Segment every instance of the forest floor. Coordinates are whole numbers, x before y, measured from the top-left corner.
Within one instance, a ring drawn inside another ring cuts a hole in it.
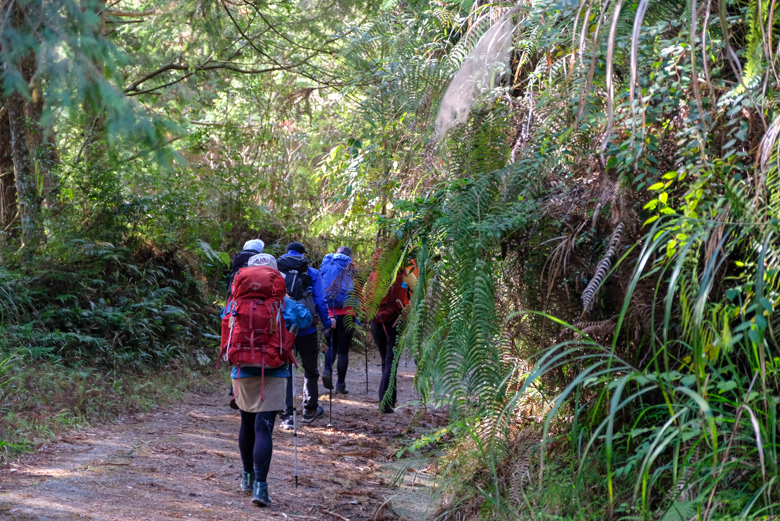
[[[435,510],[431,500],[432,478],[424,470],[429,461],[395,462],[395,454],[415,437],[445,423],[446,411],[420,408],[412,385],[414,361],[399,362],[399,407],[395,414],[381,415],[378,411],[377,387],[381,376],[378,355],[369,356],[369,393],[365,390],[364,356],[353,351],[347,381],[350,395],[333,395],[333,428],[328,428],[328,394],[319,397],[326,415],[310,424],[299,424],[298,449],[299,485],[296,489],[293,476],[294,458],[292,431],[274,430],[274,454],[268,480],[273,506],[263,509],[251,504],[251,495],[239,491],[241,466],[236,439],[240,422],[237,412],[227,407],[227,391],[189,394],[180,402],[154,411],[128,416],[121,424],[98,426],[69,433],[37,448],[34,453],[5,463],[0,470],[0,519],[23,520],[61,520],[65,519],[162,521],[178,519],[223,520],[286,519],[298,520],[380,520],[393,519],[422,520]]]

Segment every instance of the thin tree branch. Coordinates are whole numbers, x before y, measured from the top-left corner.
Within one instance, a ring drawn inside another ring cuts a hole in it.
[[[17,206],[17,210],[15,215],[14,216],[8,223],[3,230],[3,232],[8,232],[17,220],[19,219],[20,215],[19,211]]]
[[[143,23],[147,21],[143,19],[138,19],[136,20],[106,20],[106,24],[119,25],[139,23]],[[107,36],[113,32],[115,32],[115,29],[105,35]]]
[[[240,26],[233,16],[230,10],[226,4],[225,0],[220,2],[234,25],[239,32],[251,47],[262,56],[269,60],[273,63],[285,70],[292,70],[292,69],[305,64],[318,53],[311,54],[299,61],[297,65],[285,66],[281,65],[278,61],[263,51],[256,47],[254,43]],[[301,71],[297,71],[297,73],[314,81],[320,83],[317,79],[305,74]],[[258,14],[262,17],[262,15],[258,10]],[[274,28],[269,25],[272,30]]]
[[[282,33],[273,25],[268,21],[260,9],[252,2],[246,2],[252,6],[260,17],[272,31],[291,44],[299,48],[317,52],[318,53],[330,54],[334,51],[320,48],[318,49],[305,46],[298,44]],[[322,43],[323,45],[327,45],[338,40],[340,38],[333,38]]]
[[[135,96],[143,94],[147,94],[167,87],[183,81],[194,74],[199,71],[219,70],[221,69],[243,74],[261,74],[278,71],[291,70],[293,66],[277,66],[260,69],[245,69],[225,64],[216,64],[212,65],[200,66],[179,78],[167,83],[142,91],[135,91],[127,93],[128,96]]]
[[[10,20],[13,7],[14,3],[14,0],[10,0],[8,3],[8,7],[3,17],[2,24],[0,24],[0,35],[4,34],[5,27],[7,22]]]
[[[136,90],[140,85],[148,80],[153,78],[158,75],[171,70],[189,70],[191,67],[184,65],[179,65],[173,62],[171,62],[144,76],[125,89],[124,93],[128,93]]]
[[[119,10],[109,10],[105,12],[106,15],[118,17],[127,17],[131,18],[136,17],[142,17],[149,16],[156,13],[159,9],[159,7],[156,7],[149,10],[140,12],[125,11]]]

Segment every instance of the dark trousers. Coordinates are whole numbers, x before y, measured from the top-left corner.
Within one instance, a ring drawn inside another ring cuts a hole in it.
[[[394,361],[397,351],[396,347],[397,333],[397,329],[390,323],[384,324],[371,321],[370,327],[373,338],[378,347],[382,363],[382,375],[379,387],[379,400],[382,401],[388,389],[391,385],[391,379]],[[396,383],[396,379],[392,377],[392,391],[391,400],[388,405],[394,408],[397,396]]]
[[[354,332],[352,328],[347,327],[346,319],[347,315],[336,316],[335,325],[331,333],[331,337],[329,347],[325,354],[324,370],[325,374],[332,374],[332,367],[335,355],[338,356],[337,366],[338,376],[337,385],[341,386],[345,385],[345,378],[349,362],[349,350]],[[350,317],[350,322],[355,318]]]
[[[266,482],[272,455],[272,433],[277,412],[265,412],[253,413],[241,411],[241,424],[239,434],[239,449],[244,471],[249,472],[255,472],[255,480],[262,482]]]
[[[317,332],[310,334],[296,337],[295,342],[295,347],[296,353],[300,355],[304,376],[303,407],[307,410],[316,410],[318,405],[318,398],[319,394],[318,385],[319,374],[317,361],[319,352],[317,338]],[[288,378],[287,386],[286,409],[285,416],[292,414],[294,409],[293,398],[293,385],[292,378]]]

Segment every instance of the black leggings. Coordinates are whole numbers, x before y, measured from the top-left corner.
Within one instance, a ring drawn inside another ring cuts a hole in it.
[[[303,405],[305,410],[312,411],[316,410],[318,405],[318,380],[319,376],[318,365],[319,347],[316,332],[309,335],[297,336],[295,340],[295,351],[300,355],[304,376]],[[288,378],[286,402],[287,409],[284,414],[286,416],[292,415],[294,407],[293,400],[293,393],[292,378]]]
[[[244,471],[250,473],[255,471],[255,481],[266,482],[272,455],[272,433],[277,412],[265,412],[253,413],[241,411],[241,423],[238,442]]]
[[[337,370],[338,374],[337,385],[341,386],[345,384],[345,378],[349,362],[349,350],[354,332],[353,328],[348,326],[346,322],[347,315],[340,315],[336,317],[334,329],[331,332],[331,339],[328,349],[325,354],[324,373],[332,373],[332,363],[337,353]],[[349,321],[355,321],[352,316]],[[335,353],[332,351],[335,347]]]
[[[383,401],[388,388],[392,386],[392,391],[390,399],[386,404],[394,408],[397,398],[396,379],[391,377],[392,371],[396,356],[401,356],[397,352],[396,346],[397,340],[397,329],[391,323],[385,324],[372,321],[370,325],[372,335],[380,353],[382,364],[382,376],[379,387],[379,401]]]

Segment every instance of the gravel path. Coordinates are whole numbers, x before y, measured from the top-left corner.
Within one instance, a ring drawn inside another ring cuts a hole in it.
[[[239,491],[240,460],[237,448],[238,414],[227,407],[226,393],[193,394],[171,407],[126,418],[121,424],[102,426],[69,434],[37,449],[34,453],[0,467],[0,519],[23,520],[172,520],[176,519],[227,520],[282,519],[311,520],[347,520],[392,519],[387,506],[402,505],[394,509],[405,518],[418,520],[430,502],[430,489],[420,485],[395,487],[389,464],[400,447],[409,440],[407,431],[423,432],[443,424],[445,413],[418,410],[412,389],[413,363],[399,363],[399,403],[404,405],[393,415],[379,415],[376,394],[379,378],[378,356],[369,357],[369,394],[365,391],[364,357],[353,352],[347,381],[351,394],[333,399],[334,428],[328,430],[328,396],[320,397],[326,417],[299,427],[299,487],[294,488],[292,434],[277,427],[274,432],[274,455],[268,480],[273,506],[263,510],[251,504],[251,496]]]

